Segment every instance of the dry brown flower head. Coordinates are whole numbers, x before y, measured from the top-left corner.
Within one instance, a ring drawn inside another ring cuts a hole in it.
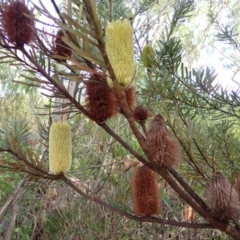
[[[68,45],[62,40],[63,35],[64,37],[64,32],[63,34],[62,30],[58,30],[55,40],[55,51],[58,55],[63,56],[71,56],[72,52],[72,51]],[[70,38],[70,34],[67,34],[69,38]]]
[[[154,161],[158,163],[160,166],[165,167],[170,167],[174,168],[178,166],[180,164],[181,158],[181,150],[179,142],[174,138],[168,130],[165,122],[163,118],[160,114],[158,114],[151,123],[146,135],[146,143],[150,152],[151,152]]]
[[[208,206],[212,215],[213,216],[219,220],[229,222],[227,221],[231,220],[234,222],[238,222],[240,215],[240,206],[239,197],[237,192],[233,187],[227,177],[220,172],[216,172],[212,177],[208,186],[206,190],[206,197]]]
[[[34,24],[33,15],[32,13],[23,2],[18,1],[14,1],[7,5],[2,9],[2,16],[3,26],[6,33],[9,41],[10,43],[14,43],[17,47],[20,47],[31,42],[35,37],[35,28]]]
[[[134,108],[134,106],[136,102],[136,91],[135,86],[132,86],[128,88],[123,92],[125,92],[126,100],[130,109]]]
[[[87,101],[87,109],[90,113],[92,115],[96,118],[103,121],[107,120],[107,119],[115,116],[119,113],[120,109],[120,104],[113,91],[113,89],[111,89],[107,83],[106,78],[102,76],[101,77],[99,76],[97,80],[93,74],[89,79],[89,80],[85,82],[86,87]]]
[[[159,190],[156,179],[156,173],[144,165],[139,165],[135,167],[134,171],[134,175],[132,181],[132,192],[134,204],[134,213],[138,216],[148,216],[155,215],[159,214],[162,208],[162,200],[160,196]]]

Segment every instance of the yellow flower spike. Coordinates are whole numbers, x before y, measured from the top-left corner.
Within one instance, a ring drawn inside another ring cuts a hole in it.
[[[49,143],[49,168],[52,173],[57,174],[64,173],[70,170],[72,162],[72,147],[71,132],[71,128],[68,122],[66,121],[62,121],[64,122],[58,121],[60,122],[53,122],[50,128]]]
[[[120,20],[109,23],[106,28],[106,49],[110,62],[112,66],[118,82],[123,89],[127,88],[131,83],[135,75],[136,65],[134,61],[134,55],[133,34],[131,25],[128,20],[124,20]],[[110,79],[107,80],[110,86],[112,85]]]

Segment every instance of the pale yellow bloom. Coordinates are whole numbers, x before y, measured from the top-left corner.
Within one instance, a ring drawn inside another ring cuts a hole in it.
[[[152,67],[154,63],[154,59],[155,55],[154,51],[151,45],[145,45],[142,52],[142,57],[143,65],[146,67]]]
[[[49,168],[52,173],[57,174],[64,173],[70,170],[72,162],[72,147],[71,132],[71,128],[68,122],[66,121],[61,122],[59,121],[60,122],[55,122],[51,125],[50,129],[49,142]]]
[[[106,28],[106,49],[110,62],[112,66],[118,82],[122,88],[127,88],[131,83],[135,75],[136,65],[134,61],[134,55],[133,34],[131,25],[128,20],[120,20],[109,23]],[[109,79],[108,81],[111,85]]]

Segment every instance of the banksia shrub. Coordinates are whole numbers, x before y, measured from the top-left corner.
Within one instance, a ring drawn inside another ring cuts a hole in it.
[[[134,110],[133,113],[133,118],[137,121],[144,121],[148,118],[149,114],[147,108],[143,107],[145,106],[139,105],[141,106],[137,106]]]
[[[69,47],[62,39],[63,35],[64,37],[64,32],[63,34],[62,30],[58,30],[55,40],[55,51],[58,55],[63,56],[71,56],[72,52],[72,51]],[[68,36],[70,37],[69,33]]]
[[[187,221],[193,221],[194,219],[194,212],[192,207],[190,206],[186,206],[188,207],[185,207],[183,212],[184,214],[184,219]]]
[[[206,196],[207,204],[210,209],[211,215],[219,220],[227,222],[231,219],[234,223],[238,221],[240,217],[240,206],[239,197],[237,191],[235,190],[226,176],[219,172],[216,172],[212,177],[208,186],[206,190]]]
[[[142,60],[145,67],[152,67],[154,63],[154,58],[155,56],[154,51],[151,45],[145,45],[144,49],[143,47],[142,56]]]
[[[146,137],[146,142],[148,149],[152,155],[153,159],[153,161],[157,162],[160,166],[165,167],[170,167],[174,168],[178,165],[179,165],[181,158],[181,150],[179,142],[174,138],[173,137],[168,130],[165,122],[162,116],[160,114],[155,117],[150,126],[147,132]]]
[[[107,119],[117,115],[120,111],[120,104],[113,91],[108,85],[105,77],[100,77],[99,75],[99,80],[95,79],[94,75],[92,75],[89,80],[85,82],[86,87],[87,101],[87,109],[90,113],[92,115],[96,118],[103,121],[107,120]]]
[[[2,21],[4,29],[8,37],[9,42],[14,44],[18,47],[22,46],[29,43],[33,40],[35,36],[34,29],[35,29],[34,24],[33,15],[32,13],[23,2],[17,1],[13,2],[9,3],[11,4],[5,6],[2,10]]]
[[[119,21],[114,21],[108,24],[106,28],[106,49],[108,56],[110,62],[116,76],[118,82],[123,89],[127,88],[131,83],[133,79],[135,74],[136,66],[134,60],[134,55],[133,34],[131,24],[127,20]],[[111,87],[111,82],[110,85]]]
[[[143,217],[148,216],[155,215],[159,214],[162,208],[162,201],[160,197],[159,191],[156,179],[156,173],[147,167],[143,165],[139,166],[139,165],[135,167],[134,174],[132,181],[132,191],[134,206],[134,212],[137,216],[141,216]]]
[[[52,173],[57,174],[64,173],[70,170],[72,162],[72,145],[71,132],[71,128],[67,121],[59,122],[61,121],[57,122],[53,122],[50,128],[49,143],[49,168]]]
[[[136,91],[135,86],[132,86],[130,87],[126,89],[125,89],[124,93],[125,91],[126,100],[130,109],[132,109],[134,106],[136,102]]]

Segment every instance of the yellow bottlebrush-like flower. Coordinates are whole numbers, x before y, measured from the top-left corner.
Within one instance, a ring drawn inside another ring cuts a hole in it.
[[[153,49],[151,45],[145,45],[144,49],[143,47],[142,56],[142,60],[145,67],[152,67],[153,63],[154,65],[154,60],[155,54]]]
[[[72,161],[72,150],[71,133],[71,129],[69,123],[65,121],[62,122],[58,121],[60,122],[55,122],[51,125],[50,129],[49,144],[49,170],[55,174],[58,174],[66,172],[70,170]]]
[[[122,88],[127,88],[131,83],[133,79],[135,74],[136,66],[134,60],[134,53],[133,36],[131,24],[126,20],[120,20],[109,23],[106,28],[106,49],[110,62],[112,66],[118,82]],[[111,87],[111,80],[108,81]]]

